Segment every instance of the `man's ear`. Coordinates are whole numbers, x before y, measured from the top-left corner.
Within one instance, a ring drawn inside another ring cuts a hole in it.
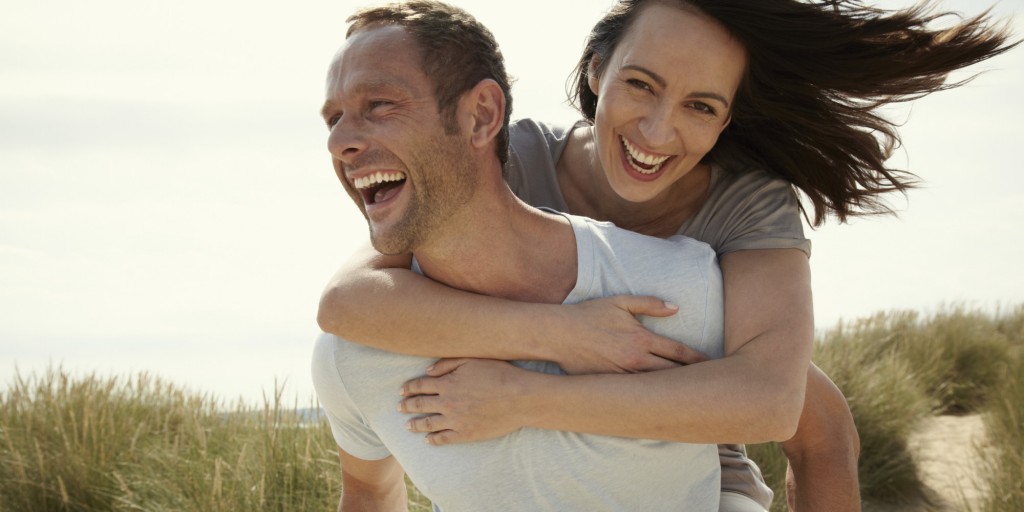
[[[505,120],[505,108],[506,100],[504,92],[497,82],[492,79],[483,79],[475,87],[465,94],[460,103],[460,119],[464,121],[463,129],[468,130],[473,148],[484,148],[493,141],[503,127]]]
[[[602,57],[595,52],[592,56],[588,65],[587,76],[588,85],[591,91],[595,96],[599,95],[600,83],[600,69],[602,61]]]

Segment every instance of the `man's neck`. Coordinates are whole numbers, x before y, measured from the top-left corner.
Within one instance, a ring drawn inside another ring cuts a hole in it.
[[[516,198],[504,183],[481,183],[472,199],[445,223],[444,228],[414,252],[421,269],[428,277],[452,287],[476,293],[523,301],[557,303],[562,302],[576,284],[577,256],[575,236],[571,226],[564,217],[536,210]]]

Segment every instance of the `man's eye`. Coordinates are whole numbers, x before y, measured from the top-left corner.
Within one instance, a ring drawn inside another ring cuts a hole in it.
[[[384,100],[373,100],[368,103],[368,105],[371,110],[377,108],[386,106],[391,105],[391,102]]]
[[[331,128],[335,126],[340,120],[341,118],[341,114],[336,114],[338,115],[333,115],[328,118],[326,122],[328,127]]]

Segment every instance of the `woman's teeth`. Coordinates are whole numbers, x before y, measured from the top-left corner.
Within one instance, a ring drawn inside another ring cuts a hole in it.
[[[643,152],[634,146],[624,137],[620,137],[622,141],[623,146],[630,158],[629,162],[636,171],[642,174],[653,174],[659,171],[663,163],[671,157],[669,156],[657,156],[648,154]]]

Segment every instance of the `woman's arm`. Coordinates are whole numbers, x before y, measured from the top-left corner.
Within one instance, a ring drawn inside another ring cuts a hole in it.
[[[608,435],[699,443],[751,443],[786,440],[794,436],[803,406],[808,367],[813,341],[813,320],[809,267],[806,255],[795,249],[737,251],[724,256],[721,262],[725,286],[725,358],[703,363],[633,375],[614,374],[559,376],[526,371],[495,361],[457,360],[438,363],[432,376],[456,368],[443,376],[416,379],[407,383],[402,407],[405,412],[441,416],[411,420],[413,431],[430,432],[430,441],[435,444],[486,439],[524,426]]]
[[[411,271],[411,255],[384,256],[367,246],[355,254],[333,277],[322,295],[317,320],[322,330],[354,342],[400,353],[430,357],[483,357],[499,359],[537,359],[557,362],[569,373],[649,371],[703,360],[702,356],[688,347],[650,332],[635,319],[634,315],[665,316],[676,313],[676,309],[653,297],[612,297],[571,305],[537,304],[500,299],[450,288]]]
[[[845,397],[830,379],[812,363],[808,376],[808,382],[804,409],[801,415],[796,436],[781,444],[789,462],[789,470],[787,476],[787,497],[790,510],[810,511],[821,510],[840,512],[857,512],[861,510],[858,473],[858,461],[860,449],[860,440]]]

